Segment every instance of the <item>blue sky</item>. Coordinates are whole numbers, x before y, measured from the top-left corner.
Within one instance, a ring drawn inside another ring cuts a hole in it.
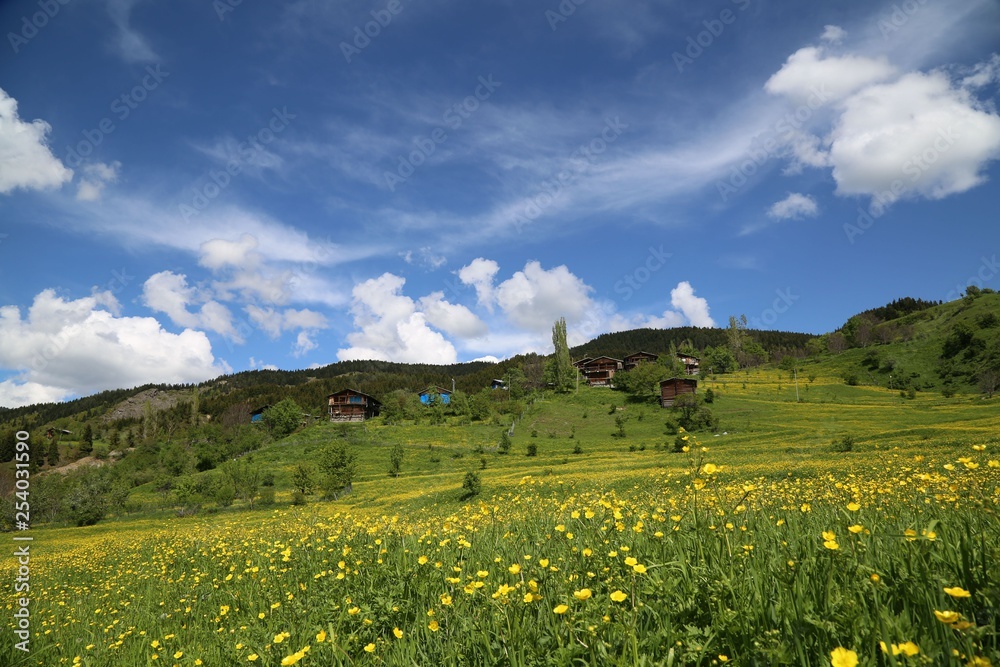
[[[448,2],[299,0],[281,3],[109,0],[33,0],[0,6],[0,405],[22,405],[148,382],[192,382],[247,368],[304,368],[357,357],[438,363],[551,351],[550,325],[565,315],[572,344],[605,332],[645,326],[724,325],[730,315],[746,314],[754,327],[821,333],[836,328],[852,314],[902,296],[950,300],[971,282],[1000,289],[998,210],[1000,7],[986,0],[810,3],[740,0],[693,3],[597,0]]]

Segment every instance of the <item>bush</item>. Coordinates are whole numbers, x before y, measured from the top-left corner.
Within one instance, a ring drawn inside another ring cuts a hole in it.
[[[526,455],[530,457],[533,457],[537,455],[537,444],[531,441],[527,446],[527,450]]]
[[[573,454],[582,454],[583,450],[580,444],[578,443],[574,446]]]
[[[845,435],[839,440],[834,440],[832,447],[833,452],[844,453],[853,451],[854,446],[856,442],[854,435]]]
[[[261,488],[258,498],[258,503],[262,506],[272,506],[275,502],[275,490],[273,486]]]
[[[501,435],[500,441],[498,446],[500,454],[505,454],[509,453],[511,446],[511,439],[506,430],[504,430]]]
[[[704,402],[708,404],[713,403],[715,396],[714,392],[710,387],[705,391],[704,398]]]
[[[844,375],[844,379],[845,383],[850,386],[857,386],[859,381],[856,373],[851,372]]]
[[[684,451],[684,447],[688,446],[688,442],[684,434],[678,433],[674,440],[672,451],[675,453],[680,453]]]
[[[273,472],[268,471],[268,472],[263,473],[261,480],[261,485],[265,487],[273,487],[275,483],[275,477]]]
[[[481,493],[482,485],[480,477],[478,473],[474,471],[467,472],[463,481],[462,488],[463,493],[460,497],[461,500],[467,500],[480,494]]]
[[[942,396],[946,398],[950,398],[954,396],[956,392],[954,387],[949,385],[945,385],[941,390]]]
[[[675,420],[669,419],[665,422],[665,435],[673,435],[677,434],[679,427]]]
[[[297,490],[292,493],[291,499],[291,504],[295,506],[300,506],[306,504],[306,496],[301,491]]]
[[[404,455],[404,451],[402,445],[399,443],[395,443],[390,452],[390,463],[388,471],[389,475],[393,477],[397,477],[399,476]]]

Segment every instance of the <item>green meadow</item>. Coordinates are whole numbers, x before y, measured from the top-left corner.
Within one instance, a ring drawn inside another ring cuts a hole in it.
[[[132,511],[89,527],[32,528],[30,653],[18,651],[11,630],[0,636],[0,657],[9,665],[575,665],[1000,665],[1000,462],[1000,410],[979,396],[920,391],[912,400],[884,387],[853,386],[806,363],[796,371],[742,371],[699,383],[699,394],[712,389],[717,431],[671,433],[675,413],[611,390],[582,387],[576,394],[537,398],[514,423],[509,453],[497,449],[511,423],[415,423],[315,424],[248,455],[274,476],[274,505],[217,507],[206,501],[196,515],[179,517],[172,497],[144,486],[132,493]],[[358,457],[353,491],[333,502],[309,494],[304,505],[291,505],[295,467],[314,464],[329,443],[343,443]],[[481,479],[481,493],[462,500],[462,482],[470,471]],[[390,453],[397,443],[404,449],[399,476],[388,475]],[[8,558],[0,576],[10,582],[16,574]],[[16,602],[8,591],[5,607],[10,616]]]

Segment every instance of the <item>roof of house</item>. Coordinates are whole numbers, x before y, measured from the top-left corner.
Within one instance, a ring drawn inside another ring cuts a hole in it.
[[[662,386],[668,383],[674,382],[678,382],[691,383],[697,384],[697,380],[695,378],[687,377],[673,377],[661,381],[659,384]]]
[[[448,395],[452,394],[452,391],[438,386],[430,386],[425,389],[418,394],[421,396],[426,395],[431,393],[435,393],[441,395]]]
[[[604,355],[596,357],[592,358],[586,360],[587,363],[590,363],[605,359],[621,363],[623,360]]]
[[[328,395],[327,398],[338,395],[346,393],[350,393],[362,396],[367,398],[377,403],[381,403],[376,398],[372,396],[359,391],[348,388],[333,393]]]
[[[656,357],[660,356],[654,353],[652,353],[643,351],[639,351],[631,354],[625,357],[627,359],[638,356],[643,355]]]

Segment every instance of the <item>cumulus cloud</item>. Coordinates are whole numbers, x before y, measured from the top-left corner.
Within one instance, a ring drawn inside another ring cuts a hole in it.
[[[708,313],[710,309],[705,298],[695,296],[694,289],[688,281],[681,281],[670,292],[672,310],[667,310],[660,316],[619,321],[614,330],[621,330],[638,327],[669,328],[685,326],[708,327],[714,327],[715,323]]]
[[[496,288],[496,302],[511,323],[522,329],[536,331],[550,330],[553,322],[561,317],[565,317],[567,322],[580,321],[594,304],[589,294],[594,290],[563,265],[547,270],[537,261],[530,261],[519,271]]]
[[[709,315],[709,307],[706,299],[694,296],[694,289],[688,281],[681,281],[671,292],[671,305],[680,311],[693,326],[700,327],[715,327],[715,322]]]
[[[25,318],[16,306],[0,307],[0,367],[18,373],[15,377],[0,383],[0,405],[15,406],[40,401],[63,400],[75,394],[87,394],[108,389],[151,383],[186,383],[203,381],[232,370],[214,359],[209,341],[204,333],[187,329],[178,335],[165,331],[154,317],[118,317],[119,305],[110,291],[75,300],[62,299],[52,290],[45,290],[36,296]]]
[[[816,47],[804,47],[790,56],[779,71],[770,77],[764,86],[767,93],[784,95],[798,102],[805,102],[818,90],[823,92],[825,99],[841,99],[867,85],[890,78],[896,71],[886,58],[873,58],[851,55],[823,57],[823,49]]]
[[[76,198],[81,201],[96,201],[100,199],[103,190],[107,184],[117,182],[121,164],[118,160],[109,164],[99,163],[85,165],[82,170],[84,175],[78,185]]]
[[[797,219],[814,216],[818,214],[818,207],[815,200],[811,196],[798,193],[789,193],[786,198],[775,203],[767,211],[768,216],[776,220]]]
[[[431,328],[424,313],[418,311],[416,302],[401,293],[406,280],[388,272],[377,278],[370,279],[356,285],[352,291],[353,300],[351,310],[357,330],[346,336],[350,347],[338,350],[337,356],[339,360],[374,359],[413,363],[449,364],[458,361],[455,346],[439,332]]]
[[[464,306],[450,303],[444,300],[444,293],[439,291],[423,297],[419,301],[419,308],[424,314],[429,324],[450,335],[460,338],[475,338],[485,335],[488,331],[487,325],[470,310]]]
[[[910,73],[893,82],[871,86],[845,101],[842,112],[831,131],[829,155],[839,194],[879,195],[884,204],[909,196],[937,199],[973,188],[986,180],[984,170],[987,163],[1000,157],[1000,116],[973,98],[967,90],[955,87],[946,75],[940,72]]]
[[[256,237],[250,234],[245,233],[236,241],[220,238],[211,239],[202,243],[199,249],[199,264],[213,270],[217,270],[228,267],[251,269],[259,265],[261,257],[257,250],[259,243]]]
[[[146,280],[143,287],[142,302],[152,310],[166,314],[174,324],[183,327],[205,329],[218,333],[236,342],[242,342],[242,338],[234,326],[231,313],[226,306],[206,296],[204,292],[188,285],[186,276],[167,270],[155,274]],[[197,312],[188,311],[189,306],[202,304]]]
[[[825,90],[832,105],[832,117],[824,136],[802,129],[792,135],[787,145],[794,161],[789,171],[795,172],[806,166],[831,169],[839,195],[871,195],[881,208],[905,198],[938,199],[973,188],[986,180],[985,170],[988,163],[1000,157],[1000,118],[991,104],[980,101],[973,92],[997,79],[1000,68],[1000,57],[995,56],[951,77],[945,70],[900,73],[886,60],[853,55],[824,56],[821,47],[807,47],[795,52],[764,86],[767,91],[799,102],[815,87]]]
[[[478,303],[492,312],[494,299],[494,278],[499,270],[498,262],[480,257],[475,259],[467,265],[461,268],[457,274],[460,281],[475,288],[477,295]]]
[[[23,121],[19,118],[17,101],[0,88],[0,194],[6,194],[18,188],[29,189],[56,188],[72,179],[73,171],[64,166],[60,160],[53,155],[47,143],[47,136],[52,127],[43,120]]]

